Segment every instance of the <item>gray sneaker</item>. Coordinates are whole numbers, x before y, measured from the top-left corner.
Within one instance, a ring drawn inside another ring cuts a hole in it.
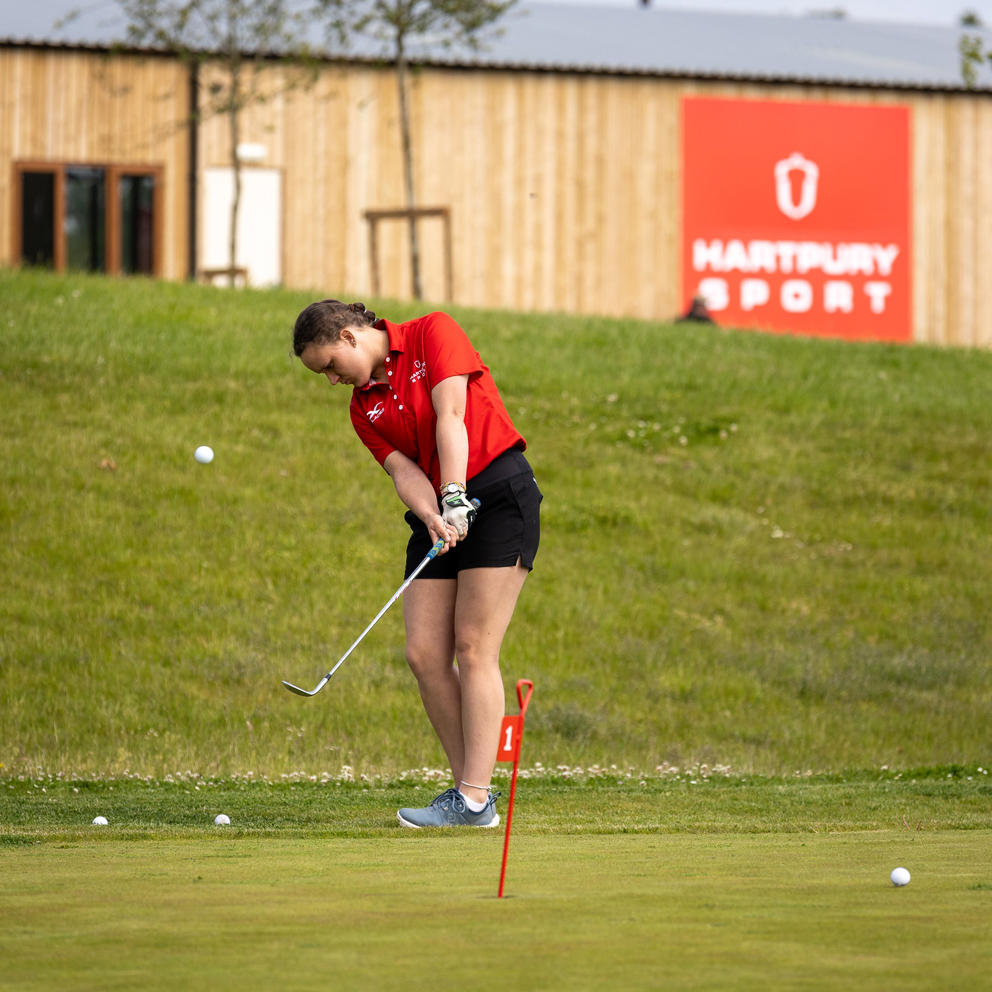
[[[433,827],[466,826],[489,828],[497,827],[501,819],[495,810],[495,801],[501,793],[490,792],[486,806],[479,813],[470,811],[464,798],[457,789],[451,788],[438,796],[426,808],[403,808],[398,811],[397,817],[401,825],[412,828]]]

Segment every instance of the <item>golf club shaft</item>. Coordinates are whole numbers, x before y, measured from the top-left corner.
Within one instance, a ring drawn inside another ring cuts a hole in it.
[[[313,690],[309,691],[283,680],[283,684],[288,690],[301,695],[314,695],[324,686],[370,631],[419,574],[439,553],[446,543],[443,537],[435,543],[425,557],[413,570],[365,629],[332,668],[327,673]]]
[[[401,585],[370,623],[333,667],[320,681],[313,690],[307,690],[285,680],[282,683],[287,690],[303,696],[312,696],[318,693],[369,632],[397,599],[401,596],[410,584],[420,573],[441,551],[447,542],[444,538],[439,538],[421,562],[414,568]],[[477,510],[481,505],[480,500],[472,498],[471,502]]]
[[[410,574],[340,659],[327,674],[326,679],[330,678],[341,664],[345,661],[358,645],[419,574],[440,551],[445,545],[444,539],[439,539],[432,547],[430,551]]]

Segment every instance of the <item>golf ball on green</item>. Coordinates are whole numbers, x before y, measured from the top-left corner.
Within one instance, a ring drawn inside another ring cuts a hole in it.
[[[202,464],[209,464],[214,459],[214,453],[211,447],[205,445],[201,445],[196,448],[194,452],[194,457],[196,461]]]
[[[230,818],[225,814],[221,813],[216,816],[214,820],[214,825],[230,825]]]
[[[910,873],[905,867],[898,867],[893,869],[890,875],[890,879],[893,885],[897,887],[901,887],[909,884],[911,877]]]
[[[107,818],[101,815],[100,814],[93,819],[92,824],[101,826],[109,824]]]

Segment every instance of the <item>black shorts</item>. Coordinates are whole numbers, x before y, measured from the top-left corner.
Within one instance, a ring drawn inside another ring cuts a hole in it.
[[[447,552],[431,561],[417,578],[455,578],[460,570],[485,567],[512,567],[519,561],[527,570],[532,570],[540,539],[540,505],[543,498],[530,466],[521,451],[513,448],[498,457],[485,469],[467,482],[467,496],[481,501],[478,513],[466,537]],[[405,577],[409,575],[430,551],[432,544],[427,527],[409,510],[404,516],[413,531],[407,546]]]

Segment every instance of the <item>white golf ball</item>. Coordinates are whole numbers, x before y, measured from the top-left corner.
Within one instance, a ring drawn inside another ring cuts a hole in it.
[[[214,459],[214,453],[211,447],[205,445],[201,445],[194,450],[194,457],[196,461],[202,464],[209,464]]]
[[[100,814],[93,819],[92,824],[101,826],[108,825],[108,819]]]
[[[909,884],[911,877],[910,873],[905,867],[898,867],[893,869],[890,875],[890,880],[894,886],[901,887]]]
[[[214,825],[230,825],[230,818],[225,814],[221,813],[216,816],[214,820]]]

